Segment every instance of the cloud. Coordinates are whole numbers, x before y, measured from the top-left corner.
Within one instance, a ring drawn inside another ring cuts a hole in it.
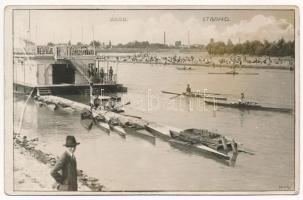
[[[234,42],[250,40],[258,40],[262,41],[264,40],[273,41],[281,39],[282,37],[286,40],[293,40],[294,26],[283,19],[277,19],[272,16],[257,15],[249,20],[243,20],[236,24],[224,25],[223,28],[219,29],[216,23],[204,24],[196,18],[192,17],[182,22],[176,18],[173,14],[164,14],[157,17],[151,17],[146,20],[140,19],[131,20],[126,23],[111,24],[107,23],[102,26],[103,33],[104,38],[113,38],[114,43],[123,43],[136,40],[141,41],[146,40],[152,42],[156,42],[163,43],[163,32],[166,31],[166,42],[173,45],[176,40],[181,40],[183,44],[187,44],[189,39],[191,44],[207,44],[211,38],[215,39],[217,41],[226,41],[230,39]],[[106,34],[104,31],[106,28],[109,32]]]
[[[224,30],[220,36],[222,38],[229,38],[233,41],[237,41],[240,39],[241,41],[250,40],[264,40],[273,41],[281,39],[282,37],[286,40],[294,40],[294,26],[283,19],[279,19],[279,20],[272,16],[266,17],[262,15],[258,15],[249,20],[243,20],[239,22],[241,23],[236,24],[226,27],[225,32]]]
[[[244,19],[236,23],[231,21],[227,23],[223,22],[203,22],[202,19],[194,15],[182,16],[172,12],[166,11],[147,13],[142,12],[138,13],[122,11],[116,12],[106,11],[87,12],[49,12],[42,12],[36,13],[32,13],[31,38],[37,40],[38,44],[45,44],[50,41],[59,42],[66,42],[71,39],[73,43],[80,41],[88,42],[92,41],[94,35],[94,39],[107,43],[110,39],[113,44],[124,43],[136,40],[139,41],[147,41],[155,43],[163,43],[164,38],[163,33],[166,32],[166,44],[174,44],[178,39],[184,44],[188,44],[188,38],[191,44],[207,44],[212,37],[216,41],[226,41],[230,39],[234,42],[250,40],[265,40],[272,41],[277,40],[283,37],[286,40],[294,40],[294,26],[284,19],[278,19],[273,16],[256,15],[249,19]],[[22,12],[16,17],[15,30],[15,37],[27,38],[28,20],[28,12]],[[127,22],[114,22],[109,19],[113,16],[126,16]],[[92,27],[94,27],[94,34],[92,32]]]

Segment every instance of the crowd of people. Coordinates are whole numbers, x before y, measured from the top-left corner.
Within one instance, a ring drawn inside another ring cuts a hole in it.
[[[115,82],[114,77],[114,72],[112,66],[110,66],[108,72],[105,72],[103,67],[98,68],[92,64],[93,65],[89,65],[87,71],[87,75],[91,81],[91,82],[96,83],[106,84],[107,83],[111,83]]]
[[[229,66],[238,65],[243,66],[243,65],[247,66],[270,67],[270,66],[277,67],[282,67],[289,68],[294,65],[294,58],[288,57],[281,57],[259,56],[237,55],[230,55],[216,56],[204,55],[206,56],[200,55],[173,55],[169,56],[165,55],[160,56],[160,55],[145,53],[141,53],[137,54],[120,56],[107,56],[106,59],[111,60],[122,62],[141,63],[156,64],[160,64],[167,65],[165,64],[196,65],[203,65],[216,67],[225,66]]]

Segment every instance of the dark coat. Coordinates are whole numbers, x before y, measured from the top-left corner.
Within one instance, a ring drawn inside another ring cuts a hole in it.
[[[55,167],[54,168],[51,172],[51,176],[56,180],[56,182],[60,184],[58,188],[58,190],[65,191],[77,191],[78,188],[77,183],[77,166],[76,159],[72,158],[72,157],[68,152],[64,152],[63,154],[57,162]]]

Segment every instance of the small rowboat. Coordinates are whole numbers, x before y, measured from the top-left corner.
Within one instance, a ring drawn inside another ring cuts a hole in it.
[[[95,124],[101,129],[105,132],[108,133],[110,133],[110,127],[108,123],[100,121],[95,121]]]
[[[118,119],[114,118],[111,118],[107,120],[109,126],[111,130],[115,131],[115,132],[124,137],[126,136],[126,132],[125,130]]]
[[[153,134],[158,136],[164,139],[172,139],[171,136],[170,131],[172,130],[177,131],[181,131],[181,130],[176,128],[164,125],[157,123],[147,123],[149,124],[145,125],[146,130],[152,133]]]
[[[237,157],[238,151],[238,145],[235,141],[228,138],[219,134],[211,132],[207,130],[201,129],[187,129],[182,131],[176,132],[178,131],[170,131],[172,139],[168,141],[175,144],[177,143],[181,145],[190,147],[196,150],[202,151],[216,156],[225,160],[229,160],[235,163]]]
[[[110,127],[108,123],[107,124],[106,119],[102,114],[98,113],[94,110],[93,110],[92,114],[94,121],[97,126],[98,127],[104,131],[104,132],[109,133],[110,133]]]
[[[172,139],[168,141],[171,143],[176,144],[177,144],[189,147],[199,151],[205,152],[216,155],[217,156],[224,159],[225,160],[230,160],[231,158],[231,157],[225,154],[215,150],[207,146],[202,144],[198,145],[194,145],[188,142],[179,141],[179,140]]]
[[[195,70],[191,67],[187,66],[177,66],[176,69],[179,70]]]
[[[52,111],[54,111],[58,109],[57,105],[55,104],[46,104],[46,107]]]
[[[155,136],[148,131],[146,130],[144,126],[140,126],[137,124],[132,124],[126,123],[123,127],[127,133],[128,133],[136,137],[138,137],[146,140],[152,143],[153,144],[155,144]]]
[[[221,102],[207,101],[206,99],[205,103],[210,104],[216,105],[217,106],[221,106],[234,108],[243,109],[255,110],[272,111],[280,112],[284,112],[288,113],[293,111],[292,110],[291,108],[287,108],[269,107],[263,106],[256,104],[258,103],[252,102],[247,102],[243,103],[237,102]]]
[[[259,75],[259,73],[255,73],[245,72],[241,73],[237,72],[230,71],[232,72],[210,72],[207,74],[220,74],[235,75]]]
[[[112,130],[116,132],[120,135],[124,137],[126,136],[126,132],[122,126],[121,125],[117,125],[109,124],[109,125],[111,129]]]

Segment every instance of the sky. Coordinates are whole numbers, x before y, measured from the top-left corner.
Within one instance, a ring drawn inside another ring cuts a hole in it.
[[[88,43],[94,39],[108,44],[110,40],[112,44],[125,43],[133,41],[148,41],[152,43],[163,43],[164,39],[164,31],[166,36],[166,44],[173,44],[179,40],[184,44],[207,44],[212,37],[216,41],[226,41],[230,39],[235,43],[242,42],[249,40],[262,40],[275,41],[283,38],[286,40],[294,40],[294,11],[290,10],[29,10],[14,10],[14,26],[15,40],[22,38],[30,39],[40,45],[45,44],[50,41],[56,43],[64,43],[70,40],[72,43],[81,42]],[[213,22],[209,19],[215,17],[221,19]],[[123,21],[116,21],[120,18]]]

